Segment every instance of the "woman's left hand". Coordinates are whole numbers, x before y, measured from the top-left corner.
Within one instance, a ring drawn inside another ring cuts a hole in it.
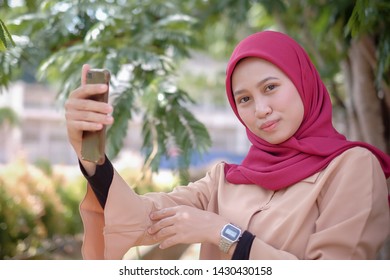
[[[206,242],[218,245],[220,237],[220,232],[224,225],[228,223],[228,220],[214,213],[183,205],[163,209],[155,211],[150,214],[150,218],[155,223],[148,229],[148,233],[153,237],[155,241],[160,242],[160,248],[163,249],[179,244],[186,244]]]

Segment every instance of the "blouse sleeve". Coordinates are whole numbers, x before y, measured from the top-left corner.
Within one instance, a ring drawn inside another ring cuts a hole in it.
[[[171,193],[152,193],[144,195],[137,195],[120,176],[115,170],[114,175],[107,198],[104,213],[89,184],[86,196],[81,205],[80,210],[84,227],[84,239],[82,251],[84,259],[122,259],[126,252],[132,247],[142,245],[150,245],[156,242],[149,236],[146,230],[152,223],[149,217],[150,212],[157,209],[179,205],[187,205],[202,209],[206,209],[210,195],[210,183],[214,168],[205,177],[187,186],[176,187]]]
[[[330,164],[327,169],[319,180],[323,180],[323,188],[317,201],[317,205],[320,214],[314,225],[314,232],[309,238],[305,252],[305,259],[375,259],[380,248],[386,239],[390,231],[389,206],[387,200],[388,195],[385,176],[377,159],[369,151],[360,149],[364,151],[357,153],[347,151],[348,155],[341,157],[340,161]],[[256,238],[253,243],[250,258],[255,259],[297,259],[297,257],[285,251],[278,250]]]

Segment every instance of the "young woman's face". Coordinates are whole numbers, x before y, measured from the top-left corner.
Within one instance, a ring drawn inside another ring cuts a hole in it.
[[[292,82],[280,69],[269,62],[255,57],[252,57],[244,59],[238,63],[232,75],[232,90],[238,112],[242,120],[250,131],[267,142],[273,144],[278,144],[283,142],[290,138],[298,129],[302,122],[304,114],[304,107],[300,96],[295,86]]]

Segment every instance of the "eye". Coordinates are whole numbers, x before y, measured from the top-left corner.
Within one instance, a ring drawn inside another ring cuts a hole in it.
[[[248,101],[249,101],[249,97],[243,97],[238,99],[238,103],[244,103]]]
[[[277,86],[274,84],[270,84],[265,87],[265,92],[268,92],[274,90]]]

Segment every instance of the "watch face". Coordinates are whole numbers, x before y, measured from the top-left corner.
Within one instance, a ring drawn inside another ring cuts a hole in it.
[[[236,241],[239,237],[241,233],[240,229],[230,224],[229,224],[227,225],[226,225],[222,233],[223,236],[228,239],[232,241]]]

